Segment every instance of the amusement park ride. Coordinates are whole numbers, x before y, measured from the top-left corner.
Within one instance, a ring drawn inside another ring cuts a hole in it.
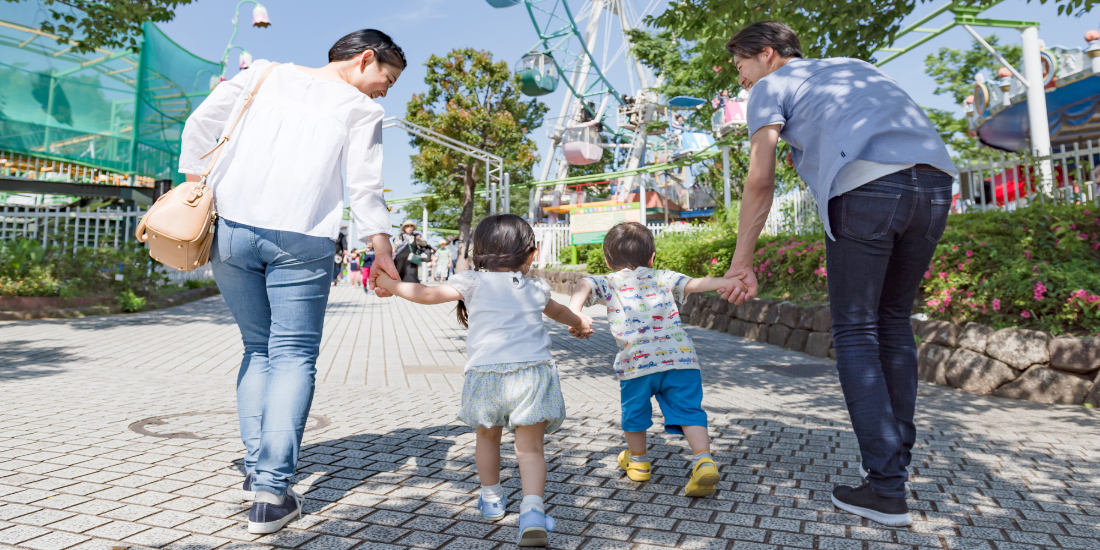
[[[640,11],[631,0],[586,0],[575,13],[567,0],[485,0],[494,8],[524,7],[537,34],[538,44],[515,65],[523,94],[534,97],[550,94],[563,85],[566,90],[557,117],[548,120],[549,143],[538,184],[531,193],[531,222],[542,221],[544,211],[550,223],[558,222],[558,215],[593,205],[583,202],[585,185],[612,184],[613,199],[598,204],[637,203],[659,207],[667,218],[671,207],[678,217],[686,209],[671,200],[673,184],[684,184],[684,165],[717,155],[717,151],[705,151],[715,144],[710,134],[666,130],[666,124],[650,130],[652,123],[669,118],[672,109],[695,108],[706,102],[692,98],[681,98],[681,103],[666,102],[653,90],[663,81],[633,56],[626,36],[659,2],[651,2]],[[611,166],[618,171],[594,175],[585,181],[567,178],[570,166],[590,165],[601,161],[608,150],[612,152]],[[681,162],[677,167],[665,166],[664,193],[646,197],[645,184],[653,166],[673,159]],[[723,133],[744,122],[743,110],[731,100],[729,109],[720,110],[718,124]],[[726,117],[725,112],[742,112],[741,116]],[[543,197],[547,188],[552,188],[552,195]],[[681,187],[679,202],[685,198]],[[680,168],[678,176],[671,168]],[[575,188],[570,194],[567,184]]]

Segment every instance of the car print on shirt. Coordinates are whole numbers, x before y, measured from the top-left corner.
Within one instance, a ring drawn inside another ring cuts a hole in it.
[[[636,288],[623,286],[618,289],[619,292],[626,292],[636,290],[634,289]]]
[[[638,332],[635,330],[630,330],[623,333],[625,337],[626,336],[633,334],[635,334]]]
[[[658,342],[671,340],[673,338],[669,335],[666,335],[662,336],[654,336],[653,339],[654,342]]]
[[[643,303],[638,305],[638,311],[643,312],[647,312],[651,310],[652,309],[645,304]]]
[[[693,353],[694,349],[688,346],[684,346],[679,348],[679,351],[683,353]]]
[[[650,344],[650,340],[647,338],[641,338],[634,342],[634,347]]]
[[[658,332],[665,329],[663,328],[665,327],[656,326],[651,328],[654,332]]]
[[[638,334],[643,334],[650,329],[648,328],[650,327],[646,327],[642,327],[637,328]]]
[[[624,306],[622,310],[623,311],[632,311],[632,308],[629,306]]]
[[[696,362],[696,360],[692,358],[682,358],[678,360],[680,361],[678,362],[686,364],[691,364]]]
[[[657,364],[656,363],[652,361],[648,363],[643,365],[640,365],[636,368],[641,369],[652,368],[657,366]]]
[[[663,321],[664,319],[665,318],[659,315],[652,315],[651,318],[655,321]],[[670,319],[671,317],[673,315],[670,315]]]
[[[632,359],[636,361],[639,360],[650,357],[650,354],[642,352],[635,355]]]
[[[655,298],[658,296],[654,293],[648,293],[643,297],[648,298]]]
[[[668,352],[662,348],[657,348],[655,351],[655,355],[658,356],[662,356],[667,355]]]
[[[667,318],[670,320],[679,315],[677,311],[674,311],[668,315]],[[654,318],[656,319],[657,317],[655,316]]]
[[[634,318],[630,320],[629,323],[634,324],[644,324],[644,321],[641,320],[636,318]]]
[[[674,365],[675,363],[675,361],[671,359],[661,361],[662,365]]]

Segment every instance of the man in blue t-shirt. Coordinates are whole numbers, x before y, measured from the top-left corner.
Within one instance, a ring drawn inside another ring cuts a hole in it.
[[[954,166],[942,141],[922,110],[896,82],[871,64],[851,58],[803,59],[798,36],[783,23],[765,20],[742,29],[726,44],[738,71],[741,86],[750,92],[747,106],[750,164],[744,187],[736,248],[726,278],[739,278],[746,283],[744,291],[731,287],[722,295],[737,304],[756,295],[757,281],[752,267],[755,247],[773,200],[778,139],[790,145],[794,166],[813,194],[826,232],[826,264],[834,340],[839,377],[861,453],[865,483],[859,487],[837,486],[832,493],[835,506],[886,525],[903,526],[912,524],[905,499],[907,472],[916,435],[913,421],[917,388],[917,355],[909,317],[921,281],[944,230],[950,205]]]

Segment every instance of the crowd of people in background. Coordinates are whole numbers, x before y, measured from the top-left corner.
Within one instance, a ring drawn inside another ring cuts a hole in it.
[[[404,282],[444,282],[454,275],[460,253],[461,240],[455,235],[439,240],[434,247],[429,244],[417,228],[416,221],[406,219],[399,234],[393,238],[394,262]],[[354,286],[368,290],[366,282],[370,276],[370,269],[375,259],[374,247],[369,242],[364,248],[348,249],[346,234],[342,233],[336,244],[334,259],[335,266],[332,282],[333,287],[342,282],[348,282]]]

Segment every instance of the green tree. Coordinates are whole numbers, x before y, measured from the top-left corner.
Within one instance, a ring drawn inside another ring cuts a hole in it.
[[[406,117],[409,121],[504,158],[504,170],[511,174],[513,208],[521,208],[526,201],[524,185],[531,180],[532,168],[538,160],[536,145],[528,136],[531,130],[540,126],[548,107],[536,100],[524,101],[519,91],[518,78],[513,75],[506,62],[494,62],[491,52],[469,48],[451,50],[446,56],[432,56],[426,61],[428,93],[414,95],[407,105]],[[421,205],[427,205],[433,219],[440,220],[443,227],[457,225],[462,239],[467,241],[475,212],[474,188],[485,182],[485,165],[432,142],[414,137],[410,142],[420,150],[412,159],[413,179],[426,185],[436,198],[425,203],[411,204],[407,211],[418,212]]]
[[[934,79],[937,85],[934,94],[950,96],[957,105],[962,105],[966,97],[973,94],[976,74],[984,73],[989,81],[994,81],[992,77],[1003,66],[981,45],[974,40],[970,48],[964,50],[942,47],[934,54],[929,54],[925,60],[926,73]],[[956,160],[976,160],[983,148],[977,140],[968,136],[968,127],[966,119],[945,110],[926,108],[925,111],[945,142],[955,153]],[[989,35],[984,39],[1013,66],[1018,66],[1022,58],[1022,47],[1012,44],[1002,45],[997,35]]]
[[[40,23],[41,31],[58,35],[58,43],[67,43],[72,40],[79,41],[72,49],[80,54],[92,52],[97,48],[108,48],[112,49],[128,47],[134,51],[138,51],[143,21],[166,22],[174,18],[176,8],[189,4],[193,0],[38,0],[51,18]],[[13,3],[24,0],[4,0]]]

